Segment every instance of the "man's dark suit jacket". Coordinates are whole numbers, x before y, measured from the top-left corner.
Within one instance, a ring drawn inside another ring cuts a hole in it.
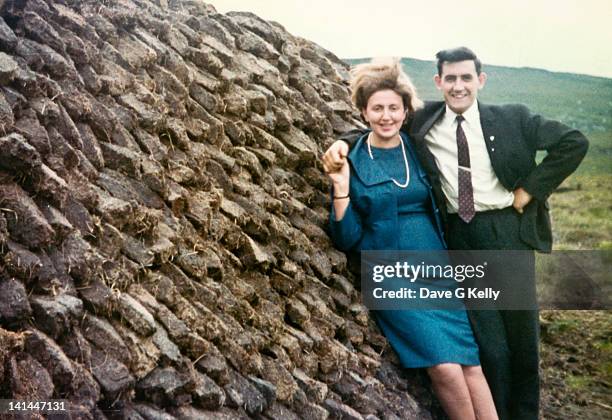
[[[525,209],[521,221],[520,235],[522,240],[536,250],[550,252],[552,245],[552,233],[547,198],[561,182],[575,170],[587,152],[589,142],[582,133],[563,124],[532,113],[523,105],[488,105],[478,102],[480,119],[486,145],[494,172],[504,187],[511,191],[521,187],[533,196],[533,200]],[[422,164],[430,179],[444,222],[447,218],[446,201],[441,186],[440,175],[433,156],[426,145],[425,136],[431,128],[443,115],[446,109],[445,102],[427,102],[402,128],[408,132]],[[354,130],[344,134],[341,138],[351,144],[363,130]],[[536,165],[535,157],[538,150],[544,150],[548,153],[540,164]]]

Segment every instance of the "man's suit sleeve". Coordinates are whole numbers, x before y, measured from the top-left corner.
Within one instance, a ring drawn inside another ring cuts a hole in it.
[[[349,144],[349,148],[352,148],[358,139],[362,136],[368,131],[364,129],[353,129],[342,134],[339,138],[339,140],[341,140]]]
[[[526,138],[534,149],[547,151],[547,155],[539,165],[521,182],[520,186],[537,199],[541,201],[545,200],[561,183],[566,178],[576,169],[586,154],[588,147],[588,140],[581,132],[556,121],[549,120],[539,115],[533,114],[525,107],[521,107],[522,111],[521,125]]]

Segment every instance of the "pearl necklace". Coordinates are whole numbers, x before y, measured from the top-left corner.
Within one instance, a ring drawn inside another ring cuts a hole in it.
[[[392,178],[391,179],[398,187],[402,188],[406,188],[409,184],[410,180],[409,165],[403,140],[400,135],[400,143],[402,150],[403,157],[405,165],[406,176],[406,180],[404,184],[401,184],[396,180]],[[372,132],[370,132],[366,141],[370,158],[374,161],[374,158],[371,149],[371,142]]]

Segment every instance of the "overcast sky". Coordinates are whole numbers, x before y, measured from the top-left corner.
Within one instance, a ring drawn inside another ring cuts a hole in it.
[[[432,60],[437,50],[462,45],[469,46],[477,53],[484,63],[517,67],[534,67],[552,70],[612,77],[612,0],[369,0],[206,0],[222,13],[230,11],[250,11],[267,20],[273,20],[281,24],[291,33],[308,39],[331,51],[341,58],[352,58],[378,56],[398,56]]]

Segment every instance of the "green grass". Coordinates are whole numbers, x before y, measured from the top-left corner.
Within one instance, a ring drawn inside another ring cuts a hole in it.
[[[585,133],[589,139],[589,150],[584,160],[576,172],[577,175],[593,175],[598,176],[606,174],[612,174],[612,129],[605,131],[598,131]],[[609,188],[611,184],[607,183],[606,187]]]
[[[548,332],[551,334],[558,335],[562,333],[571,332],[576,330],[580,325],[578,321],[574,319],[563,319],[559,320],[553,320],[548,327]]]
[[[609,337],[598,341],[593,345],[602,355],[602,360],[605,361],[599,368],[602,377],[612,380],[612,338]]]
[[[568,375],[566,379],[566,382],[569,387],[578,390],[583,390],[587,388],[591,383],[591,382],[590,378],[584,376],[576,375]]]
[[[612,183],[612,174],[607,173],[599,175],[588,173],[594,171],[587,169],[572,176],[564,182],[558,192],[553,194],[550,199],[555,249],[610,249],[612,242],[612,191],[610,187]]]

